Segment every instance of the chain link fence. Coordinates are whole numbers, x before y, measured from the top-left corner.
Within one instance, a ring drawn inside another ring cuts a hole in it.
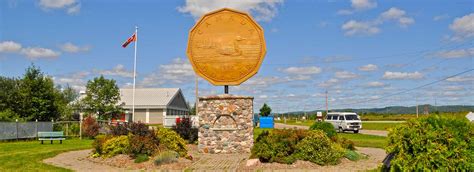
[[[0,140],[24,139],[31,138],[36,138],[38,132],[48,132],[53,131],[53,122],[0,122]]]

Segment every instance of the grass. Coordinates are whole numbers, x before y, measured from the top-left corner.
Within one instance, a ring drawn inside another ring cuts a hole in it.
[[[363,121],[363,129],[370,130],[389,130],[387,129],[399,125],[403,123],[378,123]],[[311,126],[314,122],[313,120],[309,120],[303,121],[287,120],[287,123],[285,124],[292,125],[298,125],[307,126]],[[284,121],[275,121],[279,123],[284,123]]]
[[[387,129],[392,128],[401,124],[404,124],[402,123],[375,123],[367,122],[363,122],[363,124],[362,126],[364,130],[389,130]]]
[[[362,134],[342,133],[338,133],[339,136],[346,138],[354,142],[355,146],[362,147],[371,147],[380,148],[384,149],[387,144],[387,138],[382,136],[378,136]]]
[[[48,142],[42,145],[39,141],[26,141],[4,142],[0,142],[0,171],[70,171],[70,170],[46,164],[42,163],[42,160],[52,157],[60,153],[74,150],[78,150],[91,148],[92,140],[86,139],[81,140],[77,139],[68,139],[64,141],[63,140],[63,144],[59,144],[56,140],[53,145]]]

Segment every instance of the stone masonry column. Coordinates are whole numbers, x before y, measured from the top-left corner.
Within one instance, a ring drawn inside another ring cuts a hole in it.
[[[198,148],[200,153],[249,153],[253,145],[253,97],[224,94],[223,95],[219,95],[203,97],[199,97],[198,112],[199,121]]]

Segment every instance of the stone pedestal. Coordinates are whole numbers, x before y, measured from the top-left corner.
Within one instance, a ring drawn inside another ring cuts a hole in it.
[[[203,97],[199,97],[198,112],[199,122],[198,145],[199,152],[204,153],[249,153],[253,145],[253,97],[224,94],[225,95],[220,95]]]

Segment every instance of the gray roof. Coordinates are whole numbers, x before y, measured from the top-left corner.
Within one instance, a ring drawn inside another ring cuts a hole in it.
[[[148,107],[164,107],[168,105],[174,97],[180,93],[182,91],[178,88],[136,88],[135,91],[135,106],[143,107],[147,106]],[[120,89],[121,98],[120,102],[124,102],[124,107],[132,107],[133,89]]]

